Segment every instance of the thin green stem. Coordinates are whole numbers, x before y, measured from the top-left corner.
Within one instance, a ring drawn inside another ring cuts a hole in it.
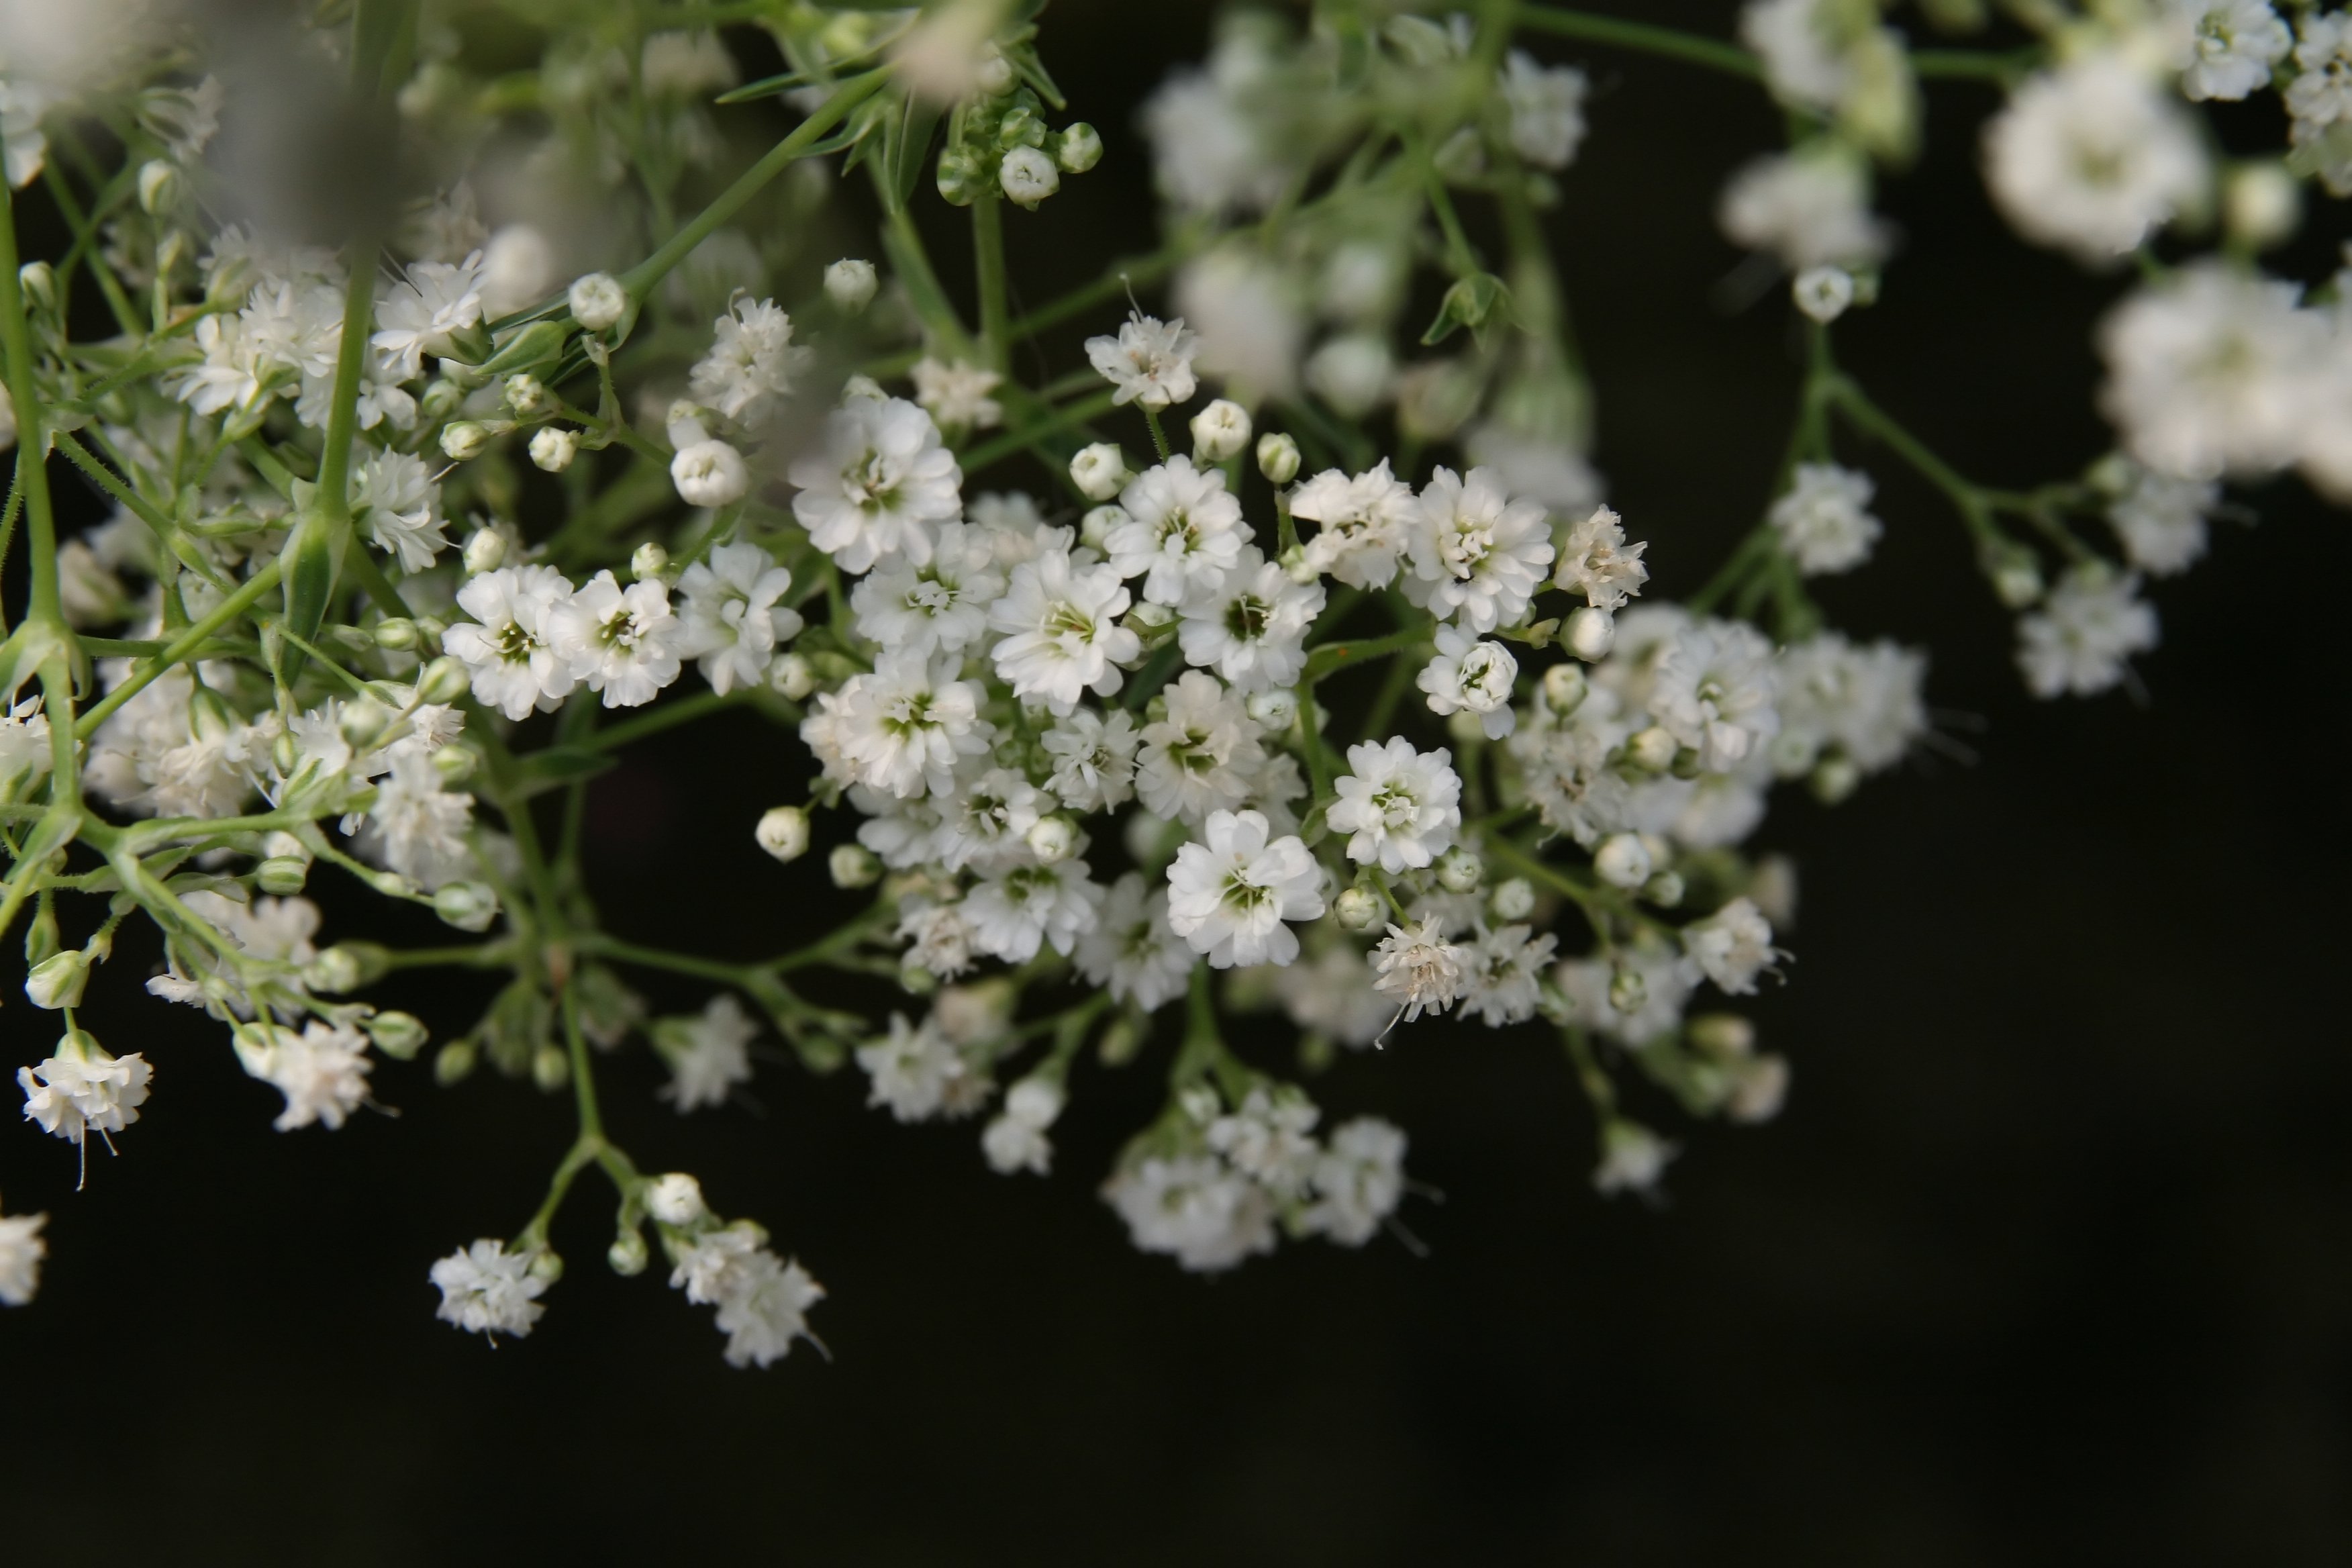
[[[983,192],[973,203],[971,210],[981,333],[980,353],[985,367],[1001,372],[1005,369],[1010,341],[1010,319],[1003,224],[1003,198],[993,190]]]
[[[971,447],[960,459],[966,473],[974,473],[1019,452],[1033,449],[1048,436],[1081,426],[1110,411],[1116,393],[1108,389],[1057,408],[1045,419]]]
[[[1761,64],[1754,55],[1729,43],[1633,20],[1547,5],[1520,5],[1516,15],[1519,27],[1657,56],[1753,79],[1762,79]]]
[[[154,659],[137,668],[131,675],[81,717],[72,732],[86,740],[109,715],[164,673],[190,657],[223,627],[239,618],[252,605],[277,586],[282,568],[281,562],[272,560],[212,611],[179,635]]]

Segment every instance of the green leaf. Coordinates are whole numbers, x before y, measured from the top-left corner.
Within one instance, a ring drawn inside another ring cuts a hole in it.
[[[1462,276],[1447,291],[1437,316],[1420,342],[1425,346],[1437,345],[1464,326],[1481,333],[1492,320],[1512,315],[1509,289],[1499,277],[1485,271]]]
[[[903,209],[922,174],[929,151],[943,112],[940,105],[909,92],[899,115],[887,126],[885,142],[887,183],[894,199],[894,210]]]

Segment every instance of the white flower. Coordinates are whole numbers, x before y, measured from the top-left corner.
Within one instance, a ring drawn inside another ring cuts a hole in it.
[[[530,1253],[509,1254],[500,1240],[484,1238],[433,1264],[430,1279],[444,1298],[436,1316],[467,1331],[494,1336],[501,1332],[519,1337],[526,1336],[545,1310],[536,1300],[547,1285],[531,1271],[533,1258]]]
[[[1360,864],[1376,864],[1391,875],[1427,865],[1453,842],[1460,823],[1460,780],[1450,765],[1452,752],[1444,747],[1423,754],[1401,736],[1385,742],[1363,742],[1349,747],[1349,775],[1333,781],[1337,797],[1326,818],[1332,832],[1350,834],[1348,857]]]
[[[1069,528],[1047,528],[1034,499],[1025,494],[990,492],[974,497],[966,509],[966,524],[988,543],[999,571],[1035,559],[1046,548],[1069,548],[1075,534]]]
[[[989,606],[1004,593],[1004,577],[993,568],[994,553],[988,534],[962,521],[940,523],[930,559],[920,566],[900,556],[886,559],[855,586],[851,597],[859,636],[886,649],[910,650],[927,657],[934,652],[957,653],[979,641],[986,630]]]
[[[1564,961],[1554,972],[1555,981],[1569,1004],[1570,1021],[1606,1035],[1628,1047],[1641,1047],[1676,1027],[1695,981],[1696,972],[1686,966],[1681,956],[1662,947],[1639,946],[1620,951],[1616,963],[1599,958]]]
[[[1111,886],[1097,919],[1083,934],[1076,954],[1078,970],[1092,985],[1104,987],[1114,1000],[1150,1012],[1183,994],[1195,957],[1189,947],[1169,923],[1167,893],[1160,888],[1146,889],[1141,874],[1129,871]]]
[[[1985,131],[1987,184],[2013,226],[2028,239],[2065,249],[2087,266],[2108,263],[2135,250],[2157,229],[2203,198],[2208,174],[2203,149],[2189,113],[2131,64],[2115,54],[2092,54],[2026,81]]]
[[[0,795],[5,795],[17,783],[46,773],[53,763],[53,749],[48,721],[41,710],[43,700],[37,695],[0,712]]]
[[[1818,265],[1801,271],[1791,280],[1791,297],[1798,309],[1810,319],[1824,325],[1840,318],[1853,302],[1857,289],[1853,275],[1842,268]]]
[[[1658,660],[1648,703],[1656,720],[1684,745],[1697,749],[1702,768],[1725,772],[1776,735],[1779,726],[1770,646],[1759,632],[1743,622],[1707,621],[1683,626]]]
[[[1228,492],[1222,469],[1196,468],[1190,458],[1178,455],[1129,481],[1118,497],[1127,519],[1111,528],[1105,541],[1106,555],[1121,578],[1145,577],[1141,596],[1148,602],[1173,607],[1182,604],[1190,593],[1215,590],[1236,566],[1248,535],[1238,500]]]
[[[1221,378],[1238,395],[1268,398],[1290,396],[1297,389],[1301,350],[1308,327],[1293,272],[1245,243],[1223,246],[1192,260],[1177,275],[1173,298],[1199,336],[1198,372]]]
[[[928,355],[912,365],[909,374],[916,389],[916,399],[941,427],[977,431],[995,426],[1002,422],[1002,405],[991,395],[1003,380],[1002,374],[961,360],[948,363]]]
[[[553,567],[527,565],[477,574],[457,591],[457,602],[475,621],[452,625],[442,637],[444,648],[469,667],[475,698],[518,721],[538,707],[551,709],[578,683],[571,663],[550,643],[550,623],[557,605],[569,602],[572,587]]]
[[[2340,10],[2326,13],[2306,12],[2300,22],[2301,38],[2294,49],[2297,73],[2283,95],[2291,118],[2291,140],[2300,155],[2315,158],[2317,172],[2332,195],[2352,195],[2352,149],[2341,126],[2352,120],[2352,16]]]
[[[963,773],[956,796],[941,804],[942,821],[932,840],[931,855],[949,871],[959,871],[972,864],[994,869],[1032,858],[1024,840],[1053,803],[1021,773],[1006,767]]]
[[[1244,546],[1219,587],[1197,590],[1183,605],[1178,639],[1187,663],[1213,668],[1237,690],[1249,691],[1290,687],[1300,679],[1306,665],[1304,637],[1327,601],[1320,583],[1297,584],[1279,563],[1265,561],[1255,546]]]
[[[1253,1087],[1238,1110],[1215,1117],[1203,1131],[1204,1142],[1234,1169],[1283,1199],[1296,1198],[1307,1184],[1320,1147],[1310,1134],[1319,1117],[1319,1109],[1295,1089],[1273,1096],[1264,1087]]]
[[[842,310],[854,313],[863,310],[876,298],[879,286],[879,276],[873,263],[865,259],[845,258],[828,264],[824,276],[824,285],[828,298]]]
[[[1052,1147],[1045,1134],[1059,1115],[1065,1101],[1064,1090],[1055,1079],[1034,1074],[1015,1083],[1006,1094],[1004,1111],[983,1131],[982,1150],[992,1169],[1004,1175],[1024,1170],[1042,1175],[1050,1172]]]
[[[1297,955],[1297,938],[1283,921],[1311,920],[1324,913],[1320,870],[1297,836],[1270,838],[1268,819],[1257,811],[1210,812],[1204,826],[1205,843],[1189,843],[1181,847],[1168,872],[1171,927],[1217,969],[1266,963],[1287,964]]]
[[[1412,487],[1394,479],[1385,458],[1373,469],[1351,478],[1336,469],[1326,470],[1300,485],[1290,495],[1292,516],[1323,525],[1305,548],[1307,564],[1351,586],[1367,589],[1387,586],[1396,576],[1400,556],[1408,549],[1408,531],[1417,506]]]
[[[1065,805],[1076,812],[1106,811],[1123,804],[1133,795],[1137,749],[1141,740],[1132,717],[1122,709],[1101,712],[1081,704],[1048,730],[1040,742],[1054,763],[1046,783]]]
[[[371,451],[353,474],[352,503],[355,511],[363,507],[371,538],[377,547],[396,554],[403,573],[413,574],[427,570],[448,542],[441,532],[446,523],[439,511],[440,491],[425,462],[413,454]]]
[[[2157,576],[2181,573],[2206,552],[2208,516],[2220,505],[2220,486],[2209,480],[2175,479],[2134,466],[2126,488],[2108,506],[2107,516],[2132,565]]]
[[[403,381],[421,374],[425,354],[446,354],[452,347],[453,335],[482,321],[481,291],[482,254],[477,250],[457,264],[421,260],[408,268],[405,277],[388,291],[376,309],[380,329],[371,337],[372,345],[397,360]]]
[[[1478,640],[1469,632],[1452,625],[1442,625],[1435,634],[1436,653],[1417,677],[1416,686],[1426,694],[1428,708],[1443,717],[1463,710],[1479,715],[1484,731],[1490,741],[1511,734],[1517,717],[1510,703],[1518,668],[1515,657],[1500,643]]]
[[[578,325],[590,331],[602,332],[617,324],[627,309],[628,296],[617,279],[604,271],[582,275],[570,285],[566,298],[567,306]]]
[[[1248,799],[1252,784],[1265,761],[1255,724],[1249,720],[1240,700],[1207,674],[1188,670],[1166,691],[1164,718],[1143,728],[1134,788],[1148,811],[1163,819],[1199,823],[1213,812],[1235,808]]]
[[[573,678],[602,695],[606,708],[643,705],[677,679],[682,667],[677,647],[683,632],[668,604],[667,588],[657,580],[640,580],[622,588],[610,570],[603,571],[548,613],[547,639],[557,654],[570,662]]]
[[[1443,1012],[1452,1005],[1464,984],[1465,969],[1473,955],[1470,949],[1445,940],[1441,919],[1433,915],[1404,928],[1391,923],[1375,951],[1376,989],[1397,1003],[1402,1019],[1414,1020],[1423,1012]]]
[[[1362,418],[1387,398],[1393,388],[1396,369],[1393,353],[1385,336],[1369,331],[1349,333],[1329,339],[1309,355],[1302,373],[1306,384],[1344,418]]]
[[[713,348],[691,369],[688,385],[693,400],[743,426],[757,424],[792,391],[793,379],[808,352],[793,344],[793,326],[788,314],[770,300],[738,297],[727,314],[715,319]]]
[[[1583,595],[1591,607],[1612,613],[1622,607],[1629,596],[1638,595],[1649,574],[1642,557],[1647,546],[1645,542],[1627,545],[1620,515],[1609,507],[1600,506],[1570,531],[1554,575],[1554,584],[1564,591]]]
[[[1602,1130],[1602,1158],[1592,1177],[1595,1189],[1605,1195],[1626,1191],[1649,1192],[1658,1184],[1667,1164],[1680,1152],[1677,1145],[1662,1139],[1646,1127],[1627,1121],[1612,1119]]]
[[[1680,936],[1686,953],[1718,988],[1729,994],[1754,994],[1758,974],[1770,965],[1778,952],[1772,945],[1772,928],[1751,900],[1743,897],[1731,900],[1712,915],[1684,926]]]
[[[1373,975],[1363,953],[1350,943],[1330,946],[1314,959],[1273,971],[1272,984],[1288,1016],[1299,1027],[1352,1049],[1369,1048],[1389,1026],[1394,1013],[1373,987]]]
[[[1006,198],[1024,207],[1033,208],[1059,189],[1060,174],[1054,160],[1040,149],[1018,145],[1004,152],[999,164],[999,184]]]
[[[1180,318],[1166,322],[1136,310],[1115,337],[1098,336],[1087,340],[1086,347],[1091,365],[1115,386],[1114,405],[1135,402],[1147,410],[1159,410],[1191,400],[1198,389],[1192,363],[1199,351],[1199,341]]]
[[[2152,650],[2159,639],[2155,609],[2137,598],[2137,577],[2116,574],[2096,564],[2072,569],[2053,587],[2038,611],[2020,617],[2018,659],[2031,689],[2040,698],[2095,694],[2122,681],[2129,656]]]
[[[1771,749],[1775,764],[1785,775],[1809,771],[1822,752],[1833,748],[1867,773],[1894,765],[1928,729],[1922,694],[1927,658],[1890,641],[1857,647],[1835,632],[1825,632],[1805,642],[1784,648],[1779,657],[1778,705],[1783,726]]]
[[[26,1096],[24,1116],[49,1133],[79,1146],[93,1130],[102,1136],[121,1131],[139,1119],[139,1108],[148,1099],[153,1070],[139,1052],[116,1058],[79,1034],[68,1037],[60,1051],[34,1067],[19,1068],[16,1077]]]
[[[299,1034],[288,1027],[262,1024],[240,1032],[237,1054],[249,1075],[270,1084],[283,1094],[287,1104],[273,1124],[281,1132],[318,1122],[337,1130],[368,1098],[372,1063],[367,1059],[368,1037],[357,1028],[312,1020]]]
[[[1188,1153],[1171,1158],[1150,1157],[1120,1170],[1104,1188],[1103,1194],[1129,1226],[1132,1243],[1141,1251],[1171,1254],[1187,1271],[1208,1272],[1233,1268],[1253,1254],[1271,1251],[1276,1244],[1274,1203],[1266,1190],[1213,1157]]]
[[[793,498],[793,513],[819,547],[845,572],[864,573],[883,556],[898,553],[920,565],[929,559],[935,527],[960,515],[961,472],[929,416],[914,404],[899,399],[853,398],[828,417],[824,451],[793,461],[789,477],[803,492]]]
[[[47,1244],[39,1234],[48,1216],[44,1213],[27,1215],[0,1215],[0,1305],[18,1307],[30,1303],[37,1290],[40,1265],[47,1253]],[[11,150],[17,144],[13,128],[7,132]]]
[[[692,506],[714,509],[729,506],[742,499],[749,489],[749,474],[741,455],[732,445],[718,439],[699,439],[679,446],[669,465],[673,482],[679,497]]]
[[[1513,49],[1496,78],[1496,86],[1508,116],[1510,145],[1522,160],[1538,167],[1555,170],[1566,167],[1572,160],[1587,129],[1582,108],[1588,86],[1584,72],[1567,67],[1543,67],[1524,50]]]
[[[712,998],[699,1016],[661,1019],[650,1030],[653,1044],[673,1076],[657,1092],[682,1114],[700,1108],[722,1106],[736,1086],[750,1082],[753,1075],[748,1049],[759,1028],[732,994],[721,994]]]
[[[1803,574],[1815,575],[1843,572],[1864,563],[1884,527],[1867,509],[1875,489],[1868,475],[1831,463],[1797,463],[1794,468],[1790,489],[1773,502],[1767,514],[1781,545]]]
[[[748,1221],[705,1231],[675,1246],[671,1285],[683,1289],[691,1302],[716,1306],[716,1325],[730,1337],[723,1355],[730,1366],[767,1366],[787,1354],[794,1339],[808,1337],[805,1310],[824,1296],[824,1291],[797,1262],[785,1262],[766,1247],[764,1232]]]
[[[1548,933],[1530,938],[1528,926],[1514,924],[1489,932],[1482,931],[1472,943],[1465,944],[1461,994],[1464,1014],[1481,1017],[1491,1028],[1525,1022],[1536,1014],[1543,972],[1552,962],[1557,938]]]
[[[2214,479],[2225,472],[2257,474],[2279,468],[2295,457],[2310,415],[2311,380],[2326,330],[2315,315],[2296,309],[2296,288],[2204,261],[2133,294],[2103,322],[2099,337],[2110,373],[2100,395],[2101,408],[2118,425],[2132,456],[2157,471],[2188,479]]]
[[[387,868],[430,889],[465,877],[474,863],[466,837],[472,826],[473,796],[448,789],[427,752],[405,743],[390,751],[388,775],[378,783],[376,797],[367,809],[375,851]]]
[[[680,575],[675,653],[681,658],[698,658],[704,679],[721,695],[738,687],[755,688],[764,681],[777,647],[798,634],[803,624],[799,613],[779,602],[791,587],[792,576],[766,550],[746,542],[715,545],[706,561],[697,561]]]
[[[1465,478],[1440,465],[1422,491],[1418,510],[1408,526],[1414,573],[1403,584],[1408,596],[1443,619],[1454,619],[1480,634],[1518,623],[1543,581],[1554,556],[1544,507],[1529,500],[1511,500],[1493,469],[1473,468]]]
[[[1305,1216],[1307,1226],[1339,1245],[1356,1247],[1368,1242],[1400,1203],[1403,1187],[1402,1160],[1407,1150],[1407,1136],[1394,1125],[1376,1118],[1358,1118],[1337,1127],[1314,1165],[1310,1179],[1317,1201]]]
[[[909,1026],[902,1014],[890,1015],[888,1037],[857,1048],[856,1060],[871,1079],[868,1105],[888,1107],[897,1121],[918,1122],[939,1113],[947,1100],[950,1085],[969,1071],[967,1063],[940,1030],[935,1019],[927,1016],[919,1026]]]
[[[950,657],[931,660],[908,650],[883,654],[872,673],[854,677],[836,693],[819,698],[819,712],[803,724],[804,740],[822,718],[831,720],[833,743],[857,780],[902,799],[928,793],[942,796],[953,794],[957,758],[986,752],[993,731],[977,716],[982,695],[979,683],[956,679],[958,662]]]
[[[1821,142],[1798,152],[1763,156],[1743,166],[1726,187],[1718,206],[1718,223],[1734,243],[1774,253],[1791,272],[1826,264],[1850,268],[1871,266],[1885,257],[1890,242],[1889,231],[1869,212],[1869,174],[1864,162],[1832,142]]]
[[[1276,44],[1264,28],[1236,26],[1224,29],[1202,68],[1174,72],[1142,107],[1141,123],[1153,146],[1153,164],[1159,190],[1171,202],[1194,212],[1212,215],[1233,208],[1265,209],[1278,200],[1301,153],[1278,142],[1255,108],[1279,68]]]
[[[971,890],[961,905],[976,949],[1011,963],[1024,963],[1035,957],[1043,944],[1066,956],[1073,952],[1081,935],[1094,924],[1104,896],[1103,889],[1088,880],[1086,864],[1075,857],[1049,865],[1018,866],[986,878]]]
[[[1130,605],[1130,595],[1114,566],[1075,567],[1067,552],[1056,548],[1014,568],[1006,593],[990,610],[989,626],[1006,634],[991,650],[997,674],[1011,685],[1015,696],[1037,698],[1059,714],[1068,714],[1087,690],[1106,697],[1118,690],[1125,678],[1119,665],[1136,658],[1141,650],[1138,634],[1117,622]]]
[[[2239,100],[2271,82],[2273,68],[2293,47],[2293,36],[2266,0],[2169,0],[2169,9],[2180,26],[2173,66],[2181,71],[2181,90],[2193,100]]]

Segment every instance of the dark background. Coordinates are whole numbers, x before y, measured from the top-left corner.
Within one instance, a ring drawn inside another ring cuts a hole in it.
[[[1410,1128],[1412,1173],[1445,1194],[1405,1211],[1432,1254],[1300,1245],[1209,1282],[1134,1252],[1094,1189],[1120,1140],[1155,1108],[1160,1050],[1122,1075],[1082,1068],[1050,1181],[990,1176],[971,1123],[906,1129],[863,1105],[863,1077],[762,1067],[761,1113],[671,1114],[642,1049],[604,1064],[608,1120],[642,1163],[696,1170],[719,1208],[761,1218],[833,1292],[814,1319],[835,1360],[803,1352],[765,1374],[727,1369],[707,1310],[601,1267],[607,1205],[592,1174],[556,1230],[572,1267],[531,1339],[494,1349],[435,1321],[426,1265],[458,1243],[520,1226],[572,1131],[569,1106],[488,1075],[445,1093],[418,1064],[376,1074],[399,1119],[276,1135],[273,1092],[239,1073],[215,1025],[125,992],[142,958],[126,946],[87,1015],[104,1043],[158,1063],[157,1096],[78,1196],[70,1151],[23,1127],[0,1132],[8,1212],[49,1209],[52,1255],[37,1305],[0,1316],[0,1502],[12,1561],[397,1563],[718,1555],[892,1563],[2336,1563],[2352,1560],[2352,1161],[2340,1124],[2352,1069],[2331,961],[2344,929],[2339,787],[2320,763],[2341,707],[2336,595],[2352,563],[2344,519],[2287,483],[2254,494],[2260,526],[2219,528],[2211,560],[2158,591],[2166,645],[2141,665],[2148,700],[2031,701],[1957,523],[1934,494],[1874,455],[1889,532],[1872,568],[1823,595],[1840,625],[1934,645],[1930,696],[1979,760],[1906,768],[1832,812],[1788,794],[1763,834],[1804,870],[1791,981],[1754,1010],[1797,1074],[1788,1112],[1764,1130],[1694,1129],[1643,1101],[1686,1146],[1661,1208],[1593,1196],[1590,1119],[1543,1034],[1419,1026],[1317,1084],[1330,1117],[1378,1110]],[[1797,372],[1780,300],[1727,317],[1709,294],[1736,262],[1709,216],[1722,177],[1776,128],[1758,94],[1663,62],[1538,45],[1593,72],[1592,131],[1552,225],[1600,395],[1598,457],[1668,596],[1691,590],[1756,514],[1783,438]],[[1937,85],[1925,163],[1885,195],[1909,239],[1881,306],[1839,325],[1842,352],[1887,407],[1986,482],[2022,484],[2070,471],[2101,449],[2089,325],[2117,287],[2008,239],[1987,213],[1972,156],[1988,89]],[[748,852],[756,812],[797,792],[798,742],[748,721],[667,737],[594,785],[594,889],[618,932],[748,958],[807,939],[840,909],[817,857],[786,869]],[[1148,219],[1127,106],[1205,36],[1205,8],[1062,4],[1047,17],[1047,60],[1111,145],[1104,169],[1008,227],[1033,302],[1089,276]],[[448,1032],[471,1018],[476,992],[420,978],[383,990]],[[11,1068],[47,1047],[20,998],[0,1011]],[[1719,6],[1643,9],[1727,32]],[[2230,131],[2275,145],[2278,125],[2250,110]],[[2292,264],[2324,273],[2333,240],[2310,237]],[[926,220],[952,257],[953,216],[926,195]],[[1265,1035],[1244,1048],[1279,1070],[1288,1053]]]

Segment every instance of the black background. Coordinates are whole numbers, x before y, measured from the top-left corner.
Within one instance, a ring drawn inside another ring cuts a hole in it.
[[[863,1078],[763,1066],[752,1113],[671,1114],[641,1048],[604,1066],[614,1133],[650,1168],[691,1167],[724,1212],[757,1215],[832,1290],[814,1318],[835,1360],[801,1352],[765,1374],[727,1369],[707,1310],[602,1268],[605,1198],[588,1177],[555,1235],[573,1266],[531,1339],[493,1349],[434,1321],[425,1266],[462,1241],[518,1227],[570,1135],[569,1106],[488,1075],[445,1093],[419,1065],[380,1068],[377,1094],[403,1115],[282,1136],[215,1025],[126,992],[144,956],[130,947],[93,989],[89,1027],[158,1063],[156,1098],[78,1196],[71,1152],[26,1126],[0,1130],[7,1211],[49,1210],[52,1255],[37,1305],[0,1316],[0,1509],[11,1561],[390,1563],[715,1556],[913,1563],[2334,1563],[2352,1560],[2347,1030],[2331,967],[2344,932],[2340,785],[2324,758],[2342,713],[2337,591],[2352,566],[2344,518],[2286,482],[2255,493],[2260,526],[2219,528],[2211,560],[2158,591],[2166,644],[2141,665],[2149,700],[2032,701],[1958,524],[1934,493],[1873,455],[1889,531],[1872,568],[1823,592],[1836,623],[1934,645],[1930,695],[1979,760],[1906,768],[1832,811],[1789,794],[1764,830],[1804,871],[1791,980],[1755,1011],[1797,1072],[1789,1111],[1764,1130],[1690,1129],[1643,1102],[1687,1144],[1661,1209],[1593,1196],[1590,1120],[1542,1034],[1414,1026],[1383,1057],[1349,1059],[1316,1089],[1332,1117],[1378,1110],[1412,1131],[1411,1169],[1445,1196],[1407,1207],[1432,1256],[1302,1245],[1209,1282],[1134,1252],[1093,1189],[1125,1133],[1152,1112],[1160,1053],[1119,1076],[1083,1068],[1050,1181],[989,1175],[971,1123],[906,1129],[863,1105]],[[1592,72],[1591,132],[1552,226],[1600,397],[1598,457],[1666,596],[1694,588],[1759,509],[1794,395],[1793,341],[1780,297],[1727,316],[1709,300],[1738,258],[1712,229],[1713,193],[1776,124],[1757,93],[1664,62],[1538,45]],[[1842,353],[1885,405],[1985,482],[2022,485],[2069,471],[2100,450],[2090,323],[2121,285],[2010,240],[1987,211],[1972,153],[1989,89],[1937,85],[1927,159],[1884,197],[1907,238],[1881,306],[1839,325]],[[789,735],[727,720],[646,746],[593,788],[593,889],[620,933],[749,958],[810,938],[845,909],[815,857],[783,868],[750,851],[757,811],[797,793],[805,763]],[[1088,277],[1150,222],[1128,106],[1206,36],[1205,8],[1057,5],[1046,58],[1111,152],[1035,216],[1010,214],[1014,277],[1032,303]],[[447,1033],[471,1017],[477,991],[418,979],[384,989]],[[18,997],[0,1011],[8,1067],[43,1055],[47,1026]],[[959,255],[955,216],[924,197],[940,256]],[[2228,132],[2275,145],[2277,121],[2248,109]],[[2284,265],[2324,273],[2333,241],[2313,235]],[[1645,10],[1727,33],[1718,6]],[[1074,337],[1046,345],[1053,374],[1079,363]],[[1262,1034],[1244,1049],[1282,1069],[1283,1042]]]

